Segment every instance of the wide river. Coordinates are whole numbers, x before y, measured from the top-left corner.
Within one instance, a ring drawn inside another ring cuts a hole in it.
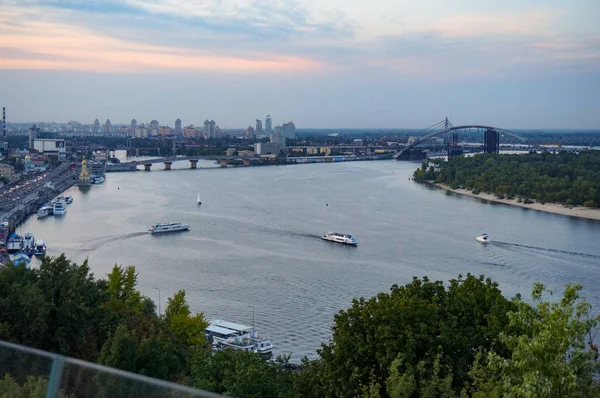
[[[208,319],[219,318],[251,325],[254,306],[256,330],[271,337],[277,353],[292,352],[295,361],[305,355],[315,357],[316,349],[330,338],[334,314],[349,307],[353,298],[389,291],[390,285],[408,283],[414,275],[446,280],[470,273],[488,276],[498,282],[507,297],[520,292],[528,298],[533,282],[540,281],[559,293],[568,282],[581,282],[589,302],[600,303],[600,223],[460,197],[408,180],[419,164],[393,161],[377,161],[287,166],[162,171],[158,164],[152,172],[107,174],[106,182],[84,193],[75,187],[67,192],[75,198],[66,215],[38,220],[32,216],[18,231],[30,231],[47,242],[50,256],[62,253],[79,262],[87,258],[96,277],[104,277],[115,264],[134,265],[139,272],[139,289],[158,303],[160,290],[162,311],[172,293],[184,288],[193,312],[203,312]],[[158,236],[146,233],[151,223],[177,221],[191,224],[191,231]],[[325,230],[351,233],[359,240],[359,247],[347,247],[318,239]],[[486,246],[475,242],[475,236],[486,231],[493,242]],[[173,167],[186,168],[188,162],[179,162]],[[204,204],[195,204],[198,191]]]

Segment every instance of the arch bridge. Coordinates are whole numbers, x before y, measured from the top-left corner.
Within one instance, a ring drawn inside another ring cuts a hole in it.
[[[423,131],[426,134],[420,137],[416,137],[415,141],[405,146],[393,155],[395,159],[399,159],[403,153],[405,153],[424,143],[432,138],[445,135],[455,131],[466,130],[484,130],[484,137],[488,138],[485,132],[502,133],[515,138],[524,143],[541,151],[545,150],[540,145],[516,133],[506,129],[492,126],[482,125],[468,125],[454,126],[446,119]],[[437,125],[439,129],[432,132],[427,131],[436,127]],[[496,140],[495,144],[499,144],[499,136]],[[484,140],[484,146],[487,144]]]

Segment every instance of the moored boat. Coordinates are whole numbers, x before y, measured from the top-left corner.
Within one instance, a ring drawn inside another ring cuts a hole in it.
[[[190,229],[190,225],[178,222],[164,223],[159,222],[153,225],[152,225],[148,232],[152,234],[165,233],[171,232],[186,231]]]
[[[38,210],[37,214],[37,218],[40,219],[48,216],[53,214],[53,206],[43,206]]]
[[[30,232],[26,232],[23,237],[22,251],[26,254],[30,256],[34,255],[33,254],[35,243],[35,239],[34,235]]]
[[[58,201],[54,204],[53,209],[53,215],[58,216],[64,215],[65,214],[67,210],[65,205],[63,201]]]
[[[72,196],[68,195],[66,196],[65,197],[65,202],[66,204],[70,204],[74,201],[73,200]]]
[[[17,266],[21,264],[25,264],[26,267],[29,267],[30,262],[30,258],[26,253],[22,252],[19,252],[13,255],[11,260],[14,265]]]
[[[206,330],[206,334],[208,341],[212,343],[213,347],[217,350],[228,348],[268,355],[272,353],[273,346],[270,340],[256,334],[253,327],[248,326],[221,320],[211,320]]]
[[[355,246],[359,245],[357,241],[352,235],[333,232],[327,232],[321,237],[324,241],[325,240],[346,245]]]
[[[101,184],[105,182],[105,177],[103,176],[93,176],[95,177],[91,177],[90,182],[93,184]]]
[[[40,239],[36,241],[33,253],[37,256],[42,256],[46,254],[46,245],[44,241]]]
[[[21,236],[15,233],[14,233],[10,235],[6,244],[6,248],[9,254],[10,253],[15,253],[21,250],[22,248],[23,241]]]

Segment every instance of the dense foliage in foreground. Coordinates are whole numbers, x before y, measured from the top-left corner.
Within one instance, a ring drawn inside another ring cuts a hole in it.
[[[371,298],[354,300],[351,307],[335,315],[332,339],[320,349],[317,360],[304,359],[299,370],[288,370],[287,357],[267,362],[251,352],[223,351],[212,354],[203,337],[206,323],[202,314],[192,315],[182,290],[170,298],[164,315],[156,316],[153,302],[137,290],[135,268],[115,266],[105,280],[95,280],[86,262],[78,266],[61,256],[56,258],[44,258],[39,269],[28,270],[22,266],[0,270],[0,339],[14,342],[236,397],[505,397],[575,397],[600,396],[598,350],[592,341],[599,318],[590,318],[590,305],[580,298],[580,285],[568,285],[561,300],[543,300],[549,294],[542,285],[535,285],[532,296],[534,305],[527,304],[518,297],[508,301],[495,283],[483,277],[461,276],[447,283],[414,278],[412,282]],[[49,368],[16,353],[0,352],[0,397],[41,397],[45,395]],[[66,372],[60,397],[86,396],[95,397],[172,396],[164,391],[132,384],[111,376],[81,371]]]
[[[482,192],[494,194],[500,198],[518,198],[524,200],[535,200],[542,203],[553,202],[568,205],[582,205],[588,207],[600,207],[600,151],[591,151],[577,154],[564,152],[557,154],[548,153],[511,155],[481,154],[469,157],[458,156],[447,161],[436,160],[435,163],[440,167],[430,167],[425,161],[422,167],[414,172],[414,180],[427,180],[445,184],[453,188],[465,187],[476,193]]]

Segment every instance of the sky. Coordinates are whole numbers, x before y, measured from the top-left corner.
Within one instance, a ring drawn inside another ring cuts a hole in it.
[[[172,125],[178,117],[185,124],[201,125],[205,119],[214,119],[221,128],[243,128],[270,114],[275,125],[294,120],[296,128],[425,128],[447,117],[454,125],[483,124],[512,129],[544,128],[600,129],[600,1],[596,0],[368,0],[0,0],[0,105],[7,107],[7,122],[53,121],[91,123],[109,118],[113,123],[146,122],[156,118],[162,125]]]

